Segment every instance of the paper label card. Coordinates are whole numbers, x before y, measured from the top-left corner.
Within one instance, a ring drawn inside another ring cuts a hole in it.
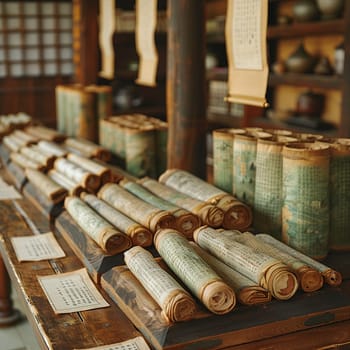
[[[77,350],[150,350],[149,346],[147,344],[144,339],[145,338],[139,337],[137,337],[126,341],[114,344],[96,347],[92,348],[84,349],[74,349]]]
[[[38,280],[48,299],[53,309],[56,314],[76,312],[106,307],[109,306],[97,289],[90,278],[85,268],[74,271],[55,275],[45,276],[38,276]]]
[[[12,237],[11,241],[17,257],[18,261],[36,261],[53,259],[65,257],[65,253],[59,245],[54,236],[52,232],[30,236]]]
[[[22,198],[22,196],[14,187],[14,186],[7,184],[0,176],[0,200],[18,199]]]

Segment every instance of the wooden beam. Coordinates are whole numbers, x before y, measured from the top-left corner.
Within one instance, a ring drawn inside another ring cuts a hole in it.
[[[97,82],[99,67],[98,33],[98,0],[73,0],[73,58],[75,66],[75,82],[85,85],[95,83]]]
[[[207,129],[206,112],[205,66],[204,62],[205,52],[205,0],[168,0],[168,7],[169,21],[168,28],[167,61],[167,113],[169,126],[168,145],[168,168],[179,168],[189,171],[202,178],[206,178],[206,133]]]

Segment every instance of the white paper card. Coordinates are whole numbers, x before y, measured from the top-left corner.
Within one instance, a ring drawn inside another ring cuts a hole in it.
[[[22,198],[21,194],[14,188],[14,186],[7,184],[0,176],[0,200],[18,199]]]
[[[17,257],[18,261],[36,261],[52,259],[60,258],[65,256],[64,252],[56,240],[52,232],[30,236],[12,237],[11,241]]]
[[[83,311],[105,307],[109,306],[97,289],[91,280],[85,268],[74,271],[55,275],[45,276],[38,276],[38,280],[48,299],[55,313],[59,314]]]
[[[91,348],[85,349],[83,350],[150,350],[149,346],[147,344],[144,339],[145,338],[139,337],[137,337],[126,341],[114,344],[107,345]]]

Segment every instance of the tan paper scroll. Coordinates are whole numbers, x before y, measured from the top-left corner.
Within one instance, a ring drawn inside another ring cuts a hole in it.
[[[92,173],[98,176],[100,179],[101,184],[104,184],[108,182],[112,182],[112,172],[107,166],[103,166],[103,165],[97,162],[78,155],[73,153],[69,153],[67,156],[67,159],[79,166]]]
[[[29,126],[24,130],[28,133],[39,139],[44,140],[56,142],[61,142],[65,140],[66,136],[63,134],[53,129],[44,126],[40,126],[39,125],[35,126]]]
[[[17,129],[17,130],[14,131],[13,134],[14,135],[20,139],[22,139],[25,143],[27,145],[33,144],[38,142],[38,138],[37,137],[27,133],[25,131]]]
[[[84,188],[78,183],[70,179],[63,174],[58,171],[54,169],[50,169],[48,173],[48,176],[59,185],[63,187],[67,190],[69,195],[74,196],[79,196],[84,190]]]
[[[125,262],[129,269],[136,277],[147,291],[162,309],[162,315],[171,322],[185,321],[190,320],[194,316],[196,309],[196,305],[193,298],[170,274],[160,267],[150,252],[141,247],[137,246],[127,250],[124,254]]]
[[[175,218],[170,212],[162,210],[148,203],[137,197],[120,186],[112,183],[107,183],[98,191],[98,197],[111,205],[132,219],[150,229],[154,234],[159,228],[175,227]]]
[[[115,0],[99,0],[99,8],[100,12],[99,21],[99,41],[101,53],[101,70],[99,74],[102,78],[110,79],[114,78],[114,58],[113,36],[115,29]]]
[[[139,67],[138,76],[136,83],[141,85],[152,86],[156,86],[156,80],[158,61],[158,56],[154,37],[156,28],[157,16],[157,0],[136,0],[136,47],[139,58]]]
[[[225,282],[235,291],[238,300],[241,304],[248,305],[254,305],[264,303],[271,301],[271,293],[267,290],[261,287],[256,283],[232,268],[225,264],[214,256],[210,254],[206,251],[193,242],[190,243],[198,254],[211,266],[218,275],[222,277]]]
[[[182,234],[175,230],[169,229],[163,229],[156,232],[154,239],[154,243],[159,253],[170,268],[182,281],[202,302],[211,312],[218,314],[225,314],[231,311],[234,307],[236,303],[236,297],[234,292],[210,266],[195,251],[186,238]]]
[[[65,198],[67,194],[67,190],[63,187],[58,184],[52,179],[47,175],[42,172],[32,169],[27,168],[25,171],[26,176],[31,183],[37,188],[38,188],[41,193],[55,204],[61,202]]]
[[[245,233],[237,235],[233,239],[250,247],[257,253],[264,253],[279,260],[284,262],[298,277],[299,283],[303,291],[308,292],[312,292],[320,289],[323,285],[323,279],[321,273],[317,270],[307,265],[307,264],[291,255],[288,254],[274,246],[263,242],[257,238],[252,233],[248,232],[243,232]]]
[[[18,139],[14,137],[13,136],[11,133],[10,135],[4,136],[2,140],[2,142],[9,151],[14,152],[18,152],[22,146],[22,144],[18,142]]]
[[[189,211],[198,216],[201,220],[203,224],[206,224],[212,227],[220,227],[222,224],[224,216],[224,212],[219,208],[215,206],[191,197],[187,195],[161,183],[151,178],[146,177],[138,181],[150,191],[160,197],[172,203]]]
[[[69,196],[64,200],[64,205],[67,211],[87,235],[91,238],[108,254],[113,255],[124,251],[130,248],[132,244],[131,239],[125,234],[116,229],[115,227],[103,218],[95,211],[91,208],[78,197]]]
[[[170,212],[174,215],[176,223],[176,228],[187,237],[191,239],[193,234],[194,230],[200,226],[201,224],[200,218],[196,215],[192,213],[187,210],[177,206],[152,193],[146,188],[140,184],[126,179],[123,179],[118,183],[123,187],[138,197],[155,206],[161,209],[166,210]]]
[[[43,152],[35,145],[31,145],[33,146],[28,146],[20,148],[20,153],[32,160],[36,161],[43,165],[46,169],[51,169],[53,166],[53,162],[54,164],[55,157],[49,156]]]
[[[90,141],[79,138],[67,138],[64,143],[64,146],[68,147],[68,148],[77,151],[74,153],[81,153],[79,154],[88,158],[96,158],[106,162],[110,160],[111,156],[111,152],[106,149]]]
[[[37,143],[37,147],[41,149],[43,153],[57,157],[64,157],[67,155],[68,151],[64,148],[58,144],[54,142],[43,140],[42,140]]]
[[[45,166],[34,160],[20,153],[14,152],[13,151],[10,155],[10,157],[11,161],[15,163],[19,166],[24,169],[27,168],[35,169],[41,171],[43,171],[45,167]]]
[[[337,271],[317,261],[306,255],[283,243],[279,241],[273,237],[267,234],[258,234],[256,237],[266,243],[272,245],[285,252],[291,255],[300,260],[319,271],[323,276],[327,284],[333,286],[337,286],[341,284],[342,280],[342,275]]]
[[[228,0],[226,19],[225,35],[228,61],[228,94],[227,101],[264,107],[268,105],[265,98],[268,75],[268,68],[266,46],[267,21],[268,11],[268,0]]]
[[[145,247],[151,246],[153,241],[153,235],[151,231],[144,226],[138,223],[97,197],[97,196],[83,192],[80,196],[84,201],[98,213],[118,229],[127,234],[132,240],[132,244]]]
[[[81,167],[70,161],[65,158],[57,158],[54,163],[54,168],[69,178],[78,183],[85,188],[94,192],[99,188],[100,184],[100,179],[97,175],[93,174]]]
[[[280,261],[263,253],[256,253],[253,249],[238,242],[232,239],[232,235],[226,235],[222,232],[211,228],[203,226],[194,232],[194,239],[197,244],[234,269],[239,271],[247,277],[257,283],[262,287],[270,291],[275,298],[281,300],[286,300],[291,298],[297,290],[298,286],[298,282],[296,276],[291,272],[287,266]]]
[[[252,212],[249,206],[240,201],[230,194],[184,170],[176,169],[168,169],[159,177],[159,181],[172,188],[196,199],[212,204],[224,211],[224,217],[222,225],[224,228],[244,230],[251,226],[252,220]]]

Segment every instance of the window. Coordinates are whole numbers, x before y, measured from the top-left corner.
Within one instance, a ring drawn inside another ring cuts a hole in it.
[[[69,75],[73,75],[72,23],[72,1],[10,1],[6,0],[0,2],[0,78]]]

